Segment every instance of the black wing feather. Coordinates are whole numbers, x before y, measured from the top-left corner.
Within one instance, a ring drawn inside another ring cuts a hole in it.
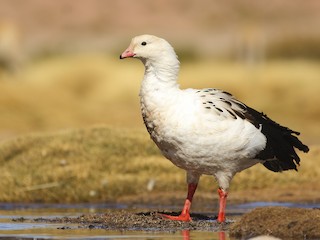
[[[300,133],[292,130],[279,124],[272,120],[266,115],[255,110],[249,107],[247,107],[244,114],[247,120],[251,122],[255,127],[260,128],[261,126],[261,131],[266,137],[267,141],[266,148],[259,153],[255,159],[266,160],[263,165],[268,169],[275,172],[280,172],[286,170],[293,169],[297,170],[297,166],[300,162],[300,159],[295,150],[296,148],[304,152],[308,152],[309,150],[308,146],[304,145],[295,135],[299,135]]]

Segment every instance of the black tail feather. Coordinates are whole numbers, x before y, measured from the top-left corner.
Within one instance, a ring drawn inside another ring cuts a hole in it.
[[[290,134],[287,138],[288,140],[293,146],[301,151],[305,152],[306,154],[309,150],[309,147],[305,145],[295,136]],[[297,134],[297,132],[293,132],[298,135],[301,133]]]
[[[258,128],[262,127],[261,132],[266,136],[267,140],[265,149],[259,153],[256,157],[258,159],[265,160],[263,165],[268,169],[275,172],[279,172],[291,169],[297,170],[297,166],[300,162],[300,158],[296,152],[295,148],[299,150],[304,152],[308,152],[309,150],[308,146],[304,145],[295,135],[299,135],[300,133],[292,130],[277,123],[272,120],[264,114],[260,113],[253,109],[248,107],[247,109],[246,118],[253,124]]]
[[[293,169],[297,171],[297,166],[292,162],[283,162],[279,160],[274,160],[270,161],[267,161],[264,163],[263,164],[266,168],[274,172],[281,172],[287,170]]]

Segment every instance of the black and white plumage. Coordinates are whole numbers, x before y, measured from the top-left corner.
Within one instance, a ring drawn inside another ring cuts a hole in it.
[[[128,48],[120,55],[121,59],[131,57],[140,59],[145,66],[145,72],[140,92],[141,110],[144,122],[151,137],[166,158],[179,167],[187,171],[188,194],[181,215],[177,217],[165,216],[173,220],[191,221],[189,212],[193,195],[196,190],[199,179],[202,174],[213,175],[216,179],[219,185],[220,206],[218,218],[219,223],[225,221],[225,210],[227,194],[230,182],[235,174],[258,163],[262,163],[269,170],[277,172],[292,169],[297,170],[300,160],[299,156],[295,153],[295,148],[308,153],[309,148],[296,137],[299,133],[282,126],[272,120],[265,115],[247,106],[225,91],[211,88],[198,90],[194,89],[180,89],[177,80],[179,69],[179,62],[173,48],[166,40],[150,35],[144,35],[133,38]]]
[[[300,162],[300,158],[295,151],[295,148],[307,153],[310,149],[300,141],[296,136],[301,134],[279,124],[272,120],[265,114],[257,111],[234,98],[230,93],[216,89],[209,88],[209,89],[198,90],[197,92],[204,99],[203,103],[207,109],[214,109],[217,114],[223,114],[230,115],[225,117],[231,117],[235,119],[240,118],[253,124],[257,129],[261,128],[261,132],[266,136],[266,147],[256,155],[255,158],[261,160],[268,160],[262,164],[268,169],[275,172],[279,172],[292,169],[297,170],[297,166]]]

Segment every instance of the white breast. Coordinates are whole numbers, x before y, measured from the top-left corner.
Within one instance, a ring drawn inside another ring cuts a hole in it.
[[[230,171],[236,173],[258,162],[251,159],[265,147],[266,139],[259,129],[255,128],[252,124],[240,118],[227,118],[222,114],[218,114],[215,109],[209,109],[204,107],[202,98],[196,94],[196,90],[190,89],[186,90],[174,89],[163,91],[156,91],[158,93],[148,94],[141,96],[141,108],[144,120],[151,137],[155,142],[165,156],[175,164],[183,169],[197,171],[206,174],[213,174],[217,169],[226,168]]]

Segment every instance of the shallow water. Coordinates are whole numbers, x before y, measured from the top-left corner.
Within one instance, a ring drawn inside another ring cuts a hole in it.
[[[107,209],[129,209],[127,205],[113,204],[24,204],[5,204],[0,204],[0,239],[143,239],[181,239],[185,240],[192,239],[213,239],[226,240],[230,239],[227,233],[223,232],[218,232],[188,231],[188,230],[172,232],[156,232],[146,228],[146,231],[112,231],[100,229],[87,229],[79,228],[79,224],[68,224],[64,223],[60,224],[37,222],[31,221],[36,218],[43,218],[47,219],[59,217],[76,217],[83,214],[92,213],[102,213]],[[320,208],[320,204],[306,204],[266,202],[256,202],[236,205],[229,205],[227,215],[232,216],[240,215],[256,207],[271,206],[299,207],[302,208]],[[144,210],[149,209],[156,209],[152,206],[135,206],[134,209],[140,208]]]

